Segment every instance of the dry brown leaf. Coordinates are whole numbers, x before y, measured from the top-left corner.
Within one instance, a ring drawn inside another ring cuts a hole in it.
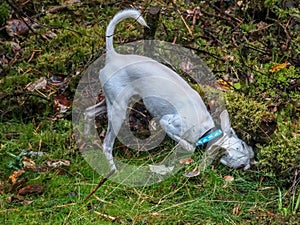
[[[56,111],[60,113],[64,113],[70,108],[71,104],[69,100],[68,101],[67,97],[60,95],[58,95],[54,97],[54,104]]]
[[[285,62],[281,64],[276,64],[270,68],[269,72],[272,72],[273,73],[281,70],[289,66],[290,64],[287,62]]]
[[[189,158],[184,158],[186,159],[182,159],[178,162],[181,164],[182,164],[186,165],[189,164],[193,162],[193,159]]]
[[[10,182],[13,184],[15,184],[17,181],[18,177],[22,175],[25,171],[22,169],[20,170],[14,171],[9,177]]]
[[[28,185],[20,189],[18,192],[19,195],[25,195],[34,194],[38,194],[42,193],[45,187],[45,186],[38,184],[34,184],[32,185]]]
[[[224,176],[223,179],[228,182],[230,182],[230,183],[234,181],[234,177],[232,176]]]
[[[218,79],[217,81],[218,87],[219,90],[226,91],[230,90],[233,85],[233,82],[226,82],[226,81],[222,79]]]
[[[26,23],[22,20],[17,19],[13,19],[8,21],[7,22],[6,26],[5,26],[7,34],[12,37],[15,36],[26,34],[31,29],[26,25],[28,24],[29,26],[32,25],[31,21],[26,18],[23,19],[27,22]]]
[[[41,89],[45,89],[47,84],[47,81],[45,77],[41,77],[41,78],[35,81],[36,82],[32,82],[28,84],[27,84],[25,88],[29,91],[32,91]]]
[[[36,165],[34,161],[30,158],[23,156],[23,160],[22,161],[24,170],[25,169],[32,170],[36,170]]]

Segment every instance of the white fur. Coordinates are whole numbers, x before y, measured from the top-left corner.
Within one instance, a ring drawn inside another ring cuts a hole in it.
[[[148,26],[138,10],[130,9],[119,12],[115,16],[110,22],[106,31],[106,60],[105,67],[100,70],[99,77],[105,96],[108,115],[108,127],[105,139],[103,145],[103,151],[110,164],[112,171],[117,169],[114,163],[112,154],[114,142],[125,119],[126,115],[126,111],[130,98],[135,95],[139,95],[142,99],[148,111],[154,116],[158,118],[162,127],[171,138],[178,142],[187,150],[193,152],[195,148],[196,141],[208,131],[215,127],[214,121],[205,106],[199,94],[188,85],[179,75],[169,68],[150,58],[137,55],[123,55],[116,53],[113,47],[113,35],[116,24],[127,18],[135,18],[142,26]],[[250,157],[253,157],[252,149],[246,145],[235,135],[231,129],[227,111],[221,114],[223,136],[222,141],[209,146],[208,151],[224,148],[230,152],[232,157],[222,158],[221,162],[227,165],[235,168],[239,167],[250,168]],[[103,104],[93,107],[89,107],[88,113],[100,114],[103,109]],[[235,150],[232,150],[231,142],[235,140]],[[237,158],[235,158],[234,152],[238,153]],[[243,155],[242,160],[239,154]]]

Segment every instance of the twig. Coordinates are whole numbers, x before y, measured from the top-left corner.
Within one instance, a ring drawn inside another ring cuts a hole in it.
[[[235,28],[236,26],[231,20],[216,14],[207,12],[205,11],[201,11],[201,12],[209,17],[215,17],[223,20],[227,22],[231,27]]]
[[[113,221],[119,220],[117,219],[119,218],[115,217],[105,214],[101,213],[97,211],[94,211],[94,213],[98,215],[107,219],[109,219]]]
[[[190,35],[193,37],[193,33],[186,21],[182,15],[176,4],[176,1],[172,1],[172,4],[173,6],[180,16],[180,17],[187,29]]]
[[[107,176],[103,178],[95,188],[84,198],[84,201],[88,200],[104,183],[108,180],[108,178],[112,176],[115,172],[115,170],[112,170]]]
[[[223,13],[225,12],[218,7],[216,6],[211,2],[209,0],[208,3],[209,5],[220,13],[229,17],[233,20],[234,20],[240,24],[243,22],[243,19],[237,18],[236,17],[231,15],[228,13]],[[229,19],[223,17],[219,17],[225,20],[233,25],[230,19]]]

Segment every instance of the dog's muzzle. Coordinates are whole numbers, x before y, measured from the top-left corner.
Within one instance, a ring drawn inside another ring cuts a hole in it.
[[[221,159],[220,162],[225,165],[234,168],[241,168],[245,170],[249,169],[252,164],[253,164],[254,160],[253,161],[254,154],[252,148],[239,139],[239,141],[235,140],[235,143],[231,145],[226,148],[224,148],[225,150],[224,154]]]

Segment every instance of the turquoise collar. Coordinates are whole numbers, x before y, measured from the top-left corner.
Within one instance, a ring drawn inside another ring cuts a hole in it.
[[[196,142],[196,146],[200,146],[210,141],[223,134],[221,130],[219,129],[201,138]]]

